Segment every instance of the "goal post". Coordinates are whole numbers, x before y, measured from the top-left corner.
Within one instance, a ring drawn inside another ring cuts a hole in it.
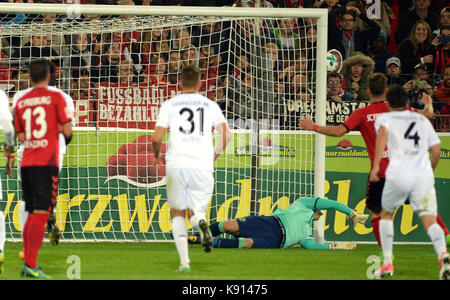
[[[160,104],[180,92],[178,77],[181,65],[194,64],[203,72],[201,93],[219,103],[233,129],[234,137],[222,156],[215,163],[215,190],[207,216],[210,222],[252,215],[269,215],[277,208],[285,208],[300,197],[309,196],[323,197],[325,184],[325,136],[298,130],[296,124],[299,117],[312,117],[319,126],[326,124],[327,29],[329,12],[325,9],[293,9],[275,8],[135,6],[59,4],[20,4],[0,3],[1,27],[0,87],[12,98],[16,91],[28,87],[26,68],[30,60],[41,57],[54,61],[57,66],[56,85],[73,97],[77,124],[64,161],[56,214],[65,240],[86,241],[170,241],[170,214],[165,192],[164,165],[158,169],[150,168],[152,160],[151,137]],[[17,180],[2,176],[3,196],[0,208],[5,210],[7,238],[11,240],[21,239],[18,212],[21,190]],[[324,217],[314,224],[314,236],[317,242],[324,242]]]

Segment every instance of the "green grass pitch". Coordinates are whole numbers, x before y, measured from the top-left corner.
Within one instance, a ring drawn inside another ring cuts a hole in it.
[[[62,280],[67,279],[67,271],[71,264],[67,263],[68,256],[75,255],[80,258],[81,280],[223,280],[299,280],[303,279],[314,280],[367,280],[367,271],[374,263],[366,263],[369,256],[378,254],[380,248],[376,245],[358,245],[357,249],[352,251],[339,250],[325,251],[302,250],[297,248],[287,249],[215,249],[210,253],[204,253],[200,245],[189,246],[191,273],[181,274],[174,272],[180,263],[174,243],[63,243],[53,247],[48,243],[44,243],[39,255],[38,263],[44,271],[54,279]],[[439,272],[438,262],[432,245],[394,245],[395,269],[394,279],[412,280],[427,279],[437,280]],[[5,272],[0,276],[0,280],[8,279],[10,280],[21,279],[20,273],[23,263],[18,256],[22,243],[7,243],[5,251]]]

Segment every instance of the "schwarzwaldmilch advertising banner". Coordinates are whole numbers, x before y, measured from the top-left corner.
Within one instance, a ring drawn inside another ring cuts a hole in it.
[[[107,130],[98,132],[94,129],[77,129],[68,150],[62,171],[56,210],[57,220],[65,239],[130,240],[169,240],[171,230],[170,211],[167,203],[164,160],[156,169],[152,165],[154,158],[151,148],[151,132],[135,130]],[[257,177],[252,179],[252,155],[254,147],[250,146],[251,134],[247,131],[235,131],[233,140],[215,164],[215,190],[206,216],[211,222],[247,216],[253,210],[256,215],[270,215],[276,208],[285,208],[302,196],[313,195],[314,155],[309,149],[314,143],[314,135],[299,131],[292,131],[280,134],[261,133],[259,140]],[[326,138],[326,168],[325,197],[341,202],[363,213],[369,213],[365,206],[365,195],[370,163],[363,139],[358,133],[352,133],[339,138]],[[325,238],[330,241],[354,240],[359,241],[375,241],[370,222],[353,228],[344,214],[330,210],[325,215]],[[18,204],[22,193],[17,179],[7,179],[3,169],[1,173],[3,198],[0,202],[0,208],[5,212],[7,238],[20,239],[20,224],[18,216]],[[435,172],[439,212],[444,222],[450,225],[450,203],[448,199],[450,192],[450,136],[444,133],[441,137],[442,147],[441,160]],[[419,219],[413,213],[410,205],[402,205],[395,214],[395,240],[405,242],[429,242],[428,237],[422,228]],[[252,204],[252,195],[256,195],[256,203]],[[6,162],[2,156],[0,163],[4,166]],[[167,150],[164,143],[162,150]]]

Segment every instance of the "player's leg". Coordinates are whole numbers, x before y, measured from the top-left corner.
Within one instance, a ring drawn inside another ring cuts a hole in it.
[[[232,239],[222,238],[218,238],[214,239],[214,248],[252,248],[254,244],[254,239],[252,238],[236,238]]]
[[[381,218],[379,222],[379,229],[380,241],[383,254],[383,264],[379,271],[378,275],[381,277],[388,276],[392,276],[394,272],[393,259],[392,260],[393,254],[394,228],[393,223],[393,215],[396,209],[407,199],[408,195],[405,188],[396,183],[394,179],[386,179],[382,191],[381,202],[382,208],[380,216]]]
[[[367,185],[366,198],[366,206],[370,212],[370,217],[374,235],[376,239],[379,246],[381,246],[381,243],[379,229],[379,224],[381,217],[380,215],[381,211],[381,203],[382,193],[385,181],[385,178],[380,178],[380,182],[372,182],[368,181]]]
[[[27,212],[25,206],[26,208],[25,201],[22,199],[21,198],[19,205],[19,219],[20,227],[22,231],[22,238],[24,241],[24,231],[25,225],[27,221],[29,213]],[[21,249],[23,250],[19,252],[19,257],[20,259],[24,259],[25,255],[24,249]]]
[[[49,212],[56,201],[56,197],[58,192],[59,173],[57,167],[32,167],[28,168],[23,168],[21,170],[28,169],[27,178],[22,178],[22,183],[27,185],[31,183],[33,209],[31,217],[26,221],[30,223],[26,233],[27,242],[25,244],[25,263],[22,274],[29,277],[38,278],[48,278],[37,265],[37,258],[45,233],[45,226],[48,220]]]
[[[4,217],[3,210],[0,209],[0,274],[2,274],[4,270],[4,247],[6,238],[5,225],[5,221]]]
[[[201,243],[205,252],[210,252],[213,247],[213,236],[207,223],[206,216],[206,212],[210,203],[214,187],[214,180],[212,172],[200,170],[183,170],[184,176],[189,179],[186,191],[186,196],[190,205],[191,210],[188,211],[190,222],[194,229],[199,231]]]
[[[177,210],[171,209],[172,217],[172,234],[175,242],[176,248],[180,258],[180,265],[177,271],[180,272],[190,272],[190,261],[188,251],[188,245],[187,238],[188,236],[185,219],[186,210]]]
[[[188,204],[185,195],[186,184],[184,182],[180,169],[174,169],[166,168],[167,190],[167,195],[168,203],[171,208],[172,220],[172,234],[180,260],[180,265],[177,271],[182,272],[190,272],[190,262],[188,252],[188,241],[187,243],[188,236],[185,219],[186,211]]]
[[[444,232],[446,239],[447,246],[450,246],[450,232],[443,221],[438,212],[437,217],[437,222],[440,227],[441,227]]]
[[[0,205],[0,274],[2,274],[4,270],[4,249],[6,237],[6,232],[4,214],[2,205]],[[2,200],[2,191],[1,182],[0,185],[0,200]]]
[[[48,236],[51,244],[54,246],[58,245],[61,237],[61,232],[56,222],[55,205],[53,205],[52,209],[49,215],[49,218],[47,224]],[[59,169],[59,173],[61,173],[62,165],[66,149],[65,141],[60,134],[59,139],[60,144],[59,163],[60,161]]]
[[[230,234],[234,236],[239,236],[240,232],[239,230],[239,226],[236,220],[232,219],[234,220],[227,220],[214,223],[212,223],[209,227],[211,233],[213,237],[219,236],[220,235],[224,233]],[[196,234],[188,236],[188,242],[191,244],[200,244],[201,240],[200,233],[196,233]],[[213,246],[214,248],[218,248],[216,245],[216,240],[218,239],[213,239]],[[229,247],[227,248],[238,248],[233,246],[235,242],[228,242],[233,244]],[[235,239],[231,239],[229,240],[233,240]]]
[[[440,267],[440,279],[450,280],[450,257],[447,251],[444,232],[437,222],[437,200],[434,185],[434,180],[427,182],[426,180],[422,180],[422,185],[416,187],[413,192],[410,198],[411,205],[416,213],[417,212],[421,220],[425,230],[430,238],[439,261]]]

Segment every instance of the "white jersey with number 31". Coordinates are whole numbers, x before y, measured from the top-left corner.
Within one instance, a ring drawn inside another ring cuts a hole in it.
[[[168,144],[168,149],[165,158],[167,168],[189,168],[213,171],[214,156],[213,133],[213,129],[226,122],[226,120],[219,106],[211,100],[197,93],[185,93],[174,97],[168,101],[164,102],[160,109],[159,118],[156,125],[170,130],[170,134]]]
[[[388,129],[387,147],[390,161],[386,172],[386,176],[397,174],[429,176],[433,176],[433,172],[428,151],[433,145],[440,144],[440,140],[428,119],[421,114],[405,110],[400,111],[394,111],[380,115],[375,122],[375,129],[378,131],[382,126]]]

